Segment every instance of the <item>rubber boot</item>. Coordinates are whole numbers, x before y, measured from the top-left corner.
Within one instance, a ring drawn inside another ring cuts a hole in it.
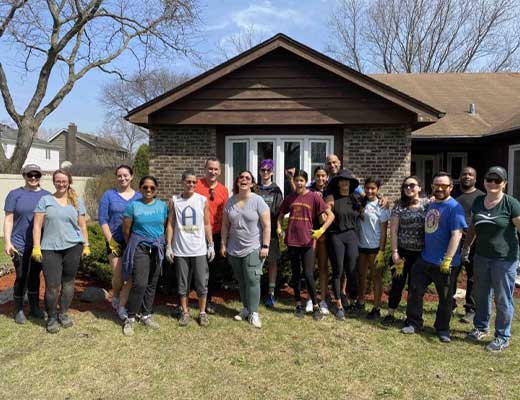
[[[40,308],[39,303],[39,294],[37,293],[29,293],[28,296],[29,303],[30,307],[30,311],[29,315],[33,317],[38,319],[42,319],[44,318],[44,314]]]
[[[15,314],[14,318],[15,322],[19,324],[23,324],[26,322],[26,318],[24,313],[23,310],[24,296],[20,297],[16,296],[14,297],[15,309]]]

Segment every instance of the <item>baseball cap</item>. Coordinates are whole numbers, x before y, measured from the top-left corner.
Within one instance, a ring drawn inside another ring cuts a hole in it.
[[[507,181],[507,174],[506,170],[502,167],[498,166],[493,166],[488,169],[485,175],[485,177],[486,179],[489,175],[494,174],[500,177],[502,180]]]
[[[22,169],[22,175],[25,175],[30,172],[37,172],[41,174],[42,173],[41,169],[38,165],[34,164],[26,164]]]

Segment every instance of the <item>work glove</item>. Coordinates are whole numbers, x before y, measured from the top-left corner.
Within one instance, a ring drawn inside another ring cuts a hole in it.
[[[92,254],[91,253],[90,245],[84,245],[83,248],[82,254],[82,258],[88,257]]]
[[[122,248],[120,244],[115,240],[112,237],[109,242],[109,247],[111,251],[111,254],[116,257],[120,257],[122,253]]]
[[[214,244],[212,243],[208,245],[207,252],[207,257],[209,262],[211,262],[213,261],[215,257],[215,253]]]
[[[319,227],[321,228],[315,230],[311,230],[311,235],[312,239],[316,240],[318,239],[324,234],[325,230],[324,231],[323,227]]]
[[[41,247],[39,246],[34,246],[32,252],[31,256],[33,260],[37,262],[41,262],[42,260],[42,256]]]
[[[445,256],[443,260],[440,265],[440,272],[444,274],[450,274],[451,270],[451,267],[452,257]]]
[[[171,246],[172,245],[167,245],[166,250],[166,251],[165,255],[167,260],[172,264],[173,264],[174,260],[174,255],[173,250]]]
[[[384,267],[386,263],[385,262],[385,255],[383,250],[379,250],[376,256],[375,261],[375,267],[378,269],[380,269]]]
[[[281,227],[277,227],[276,232],[280,241],[283,241],[284,239],[284,233]]]
[[[401,261],[400,262],[393,265],[392,268],[394,271],[395,276],[398,276],[396,277],[402,276],[404,268],[405,259],[401,259]]]

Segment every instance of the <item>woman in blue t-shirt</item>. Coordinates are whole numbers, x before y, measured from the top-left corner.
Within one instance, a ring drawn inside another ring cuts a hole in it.
[[[30,316],[41,319],[44,315],[39,306],[39,295],[41,263],[31,259],[34,210],[40,198],[51,193],[40,188],[40,179],[42,175],[40,167],[34,164],[28,164],[21,171],[25,181],[25,185],[9,192],[5,201],[4,211],[5,211],[4,229],[5,253],[12,258],[15,268],[16,277],[13,290],[13,294],[15,306],[15,322],[21,324],[25,323],[26,319],[23,309],[24,296],[27,290],[30,308]]]
[[[47,329],[48,333],[57,333],[61,327],[68,328],[74,324],[67,313],[74,295],[74,283],[81,257],[90,255],[85,217],[86,212],[83,202],[72,187],[72,177],[69,171],[63,170],[56,170],[53,175],[53,183],[57,192],[42,197],[34,211],[33,244],[32,257],[36,262],[41,262],[45,280],[45,302],[48,316]],[[56,313],[61,289],[60,314]]]
[[[120,165],[115,172],[117,180],[117,186],[106,191],[100,200],[98,214],[99,223],[101,227],[106,241],[107,253],[112,269],[112,306],[117,313],[120,319],[125,320],[127,316],[126,305],[131,284],[130,280],[123,286],[122,259],[123,250],[126,246],[122,229],[123,213],[130,202],[143,198],[141,194],[137,192],[130,186],[133,178],[133,171],[131,167],[126,165]]]
[[[140,179],[139,188],[143,197],[129,204],[123,214],[123,235],[127,244],[123,257],[123,278],[125,283],[131,279],[132,283],[128,298],[127,307],[128,314],[123,326],[123,335],[133,335],[136,315],[141,314],[140,321],[149,328],[158,330],[159,326],[151,317],[156,288],[161,270],[161,265],[164,258],[165,237],[164,233],[168,215],[168,208],[165,202],[155,198],[158,185],[157,179],[149,175]]]

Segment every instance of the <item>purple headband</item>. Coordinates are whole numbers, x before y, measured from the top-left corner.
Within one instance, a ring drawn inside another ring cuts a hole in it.
[[[260,166],[260,168],[266,168],[272,171],[274,166],[273,160],[269,159],[264,159],[266,160],[261,161]]]

